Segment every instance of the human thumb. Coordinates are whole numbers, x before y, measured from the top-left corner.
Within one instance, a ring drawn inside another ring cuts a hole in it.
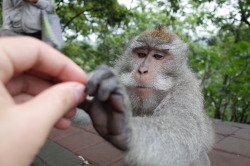
[[[85,93],[84,92],[85,86],[82,84],[75,82],[68,82],[66,83],[62,83],[55,85],[44,91],[38,95],[28,102],[22,104],[22,108],[23,106],[25,111],[26,109],[27,116],[29,116],[35,121],[37,126],[39,122],[42,125],[47,125],[47,127],[51,128],[66,112],[75,107],[75,106],[83,101],[85,97]]]

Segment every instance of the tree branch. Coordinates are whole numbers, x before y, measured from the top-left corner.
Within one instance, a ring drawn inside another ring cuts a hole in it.
[[[96,11],[101,11],[104,9],[102,8],[95,7],[91,9],[87,9],[82,11],[78,13],[74,16],[63,26],[62,31],[64,32],[66,27],[76,18],[85,12],[89,11],[93,11],[98,12]]]
[[[85,12],[85,11],[85,10],[78,13],[73,17],[63,26],[62,31],[63,32],[64,32],[66,27],[76,18]]]
[[[241,21],[242,21],[248,25],[248,27],[250,27],[250,23],[247,19],[246,12],[243,8],[243,2],[242,1],[238,1],[240,2],[238,3],[240,8],[241,17]]]

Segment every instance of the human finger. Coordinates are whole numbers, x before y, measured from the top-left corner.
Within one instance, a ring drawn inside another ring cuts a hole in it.
[[[30,37],[6,37],[0,39],[0,59],[1,57],[0,66],[0,79],[5,83],[13,76],[15,75],[31,69],[56,78],[61,81],[75,81],[80,82],[86,84],[86,75],[82,69],[78,66],[71,60],[55,49],[44,43],[40,41]],[[24,45],[19,43],[25,43]]]
[[[0,112],[2,109],[3,111],[5,107],[6,108],[14,104],[14,101],[11,96],[8,92],[6,88],[5,89],[5,85],[0,81],[0,109],[1,107]]]
[[[69,111],[65,114],[64,115],[63,117],[68,118],[73,118],[71,117],[75,116],[76,112],[76,109],[73,109]]]
[[[21,74],[13,78],[7,83],[6,82],[6,87],[9,92],[12,96],[15,96],[21,93],[24,93],[35,96],[36,95],[46,89],[52,86],[54,84],[46,80],[44,80],[34,76],[25,74]]]
[[[54,127],[58,128],[59,129],[68,129],[66,128],[70,127],[71,123],[70,117],[71,118],[76,114],[76,110],[74,109],[71,110],[64,114],[62,118],[57,121]]]
[[[41,130],[46,130],[43,132],[49,131],[49,128],[52,128],[60,118],[62,118],[65,113],[73,108],[78,104],[83,101],[85,97],[84,90],[85,86],[81,84],[76,82],[69,82],[67,83],[63,83],[55,85],[44,91],[38,95],[28,102],[25,103],[21,105],[22,109],[26,110],[27,116],[31,117],[31,119],[35,120],[37,126],[40,126]]]
[[[23,75],[19,75],[13,78],[1,88],[0,89],[0,95],[1,93],[0,100],[3,102],[9,102],[13,104],[13,99],[14,101],[14,102],[19,104],[29,100],[39,93],[51,86],[52,86],[52,83],[47,81],[33,76],[22,74]]]
[[[52,86],[54,84],[46,80],[30,75],[25,74],[21,74],[13,78],[7,83],[6,82],[6,87],[10,95],[14,96],[18,95],[22,93],[28,94],[34,96],[38,94],[44,90]]]
[[[62,118],[58,120],[54,126],[55,128],[60,129],[68,129],[66,128],[70,127],[71,123],[70,119],[66,118]]]
[[[20,93],[22,94],[19,94],[15,96],[13,96],[14,101],[16,104],[20,104],[28,101],[31,100],[34,96],[24,93]]]

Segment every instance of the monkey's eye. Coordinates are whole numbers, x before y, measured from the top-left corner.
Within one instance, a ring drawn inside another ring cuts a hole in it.
[[[158,60],[164,57],[163,55],[159,54],[154,54],[153,57]]]
[[[147,54],[142,52],[138,52],[137,55],[139,58],[143,58],[147,56]]]

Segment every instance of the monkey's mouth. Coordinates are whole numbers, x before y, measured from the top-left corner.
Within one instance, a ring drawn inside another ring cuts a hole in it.
[[[140,85],[136,85],[135,88],[142,89],[155,89],[151,86],[148,86]]]

